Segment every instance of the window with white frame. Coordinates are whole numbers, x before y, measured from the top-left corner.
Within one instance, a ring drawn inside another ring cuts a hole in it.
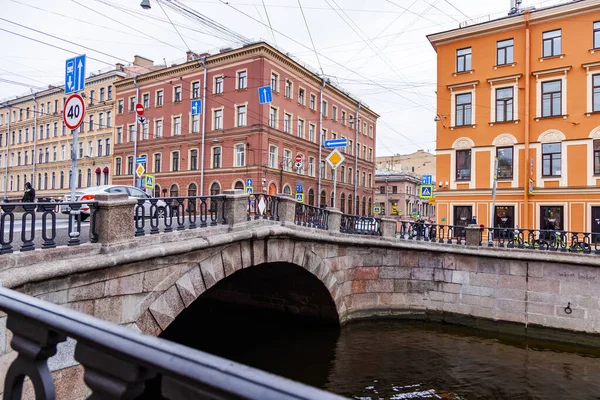
[[[214,147],[212,151],[212,168],[217,169],[217,168],[221,168],[221,154],[222,148],[220,147]]]
[[[455,126],[466,126],[472,124],[472,93],[465,93],[457,94],[455,97],[456,104],[455,105]]]
[[[511,85],[511,87],[498,88],[495,90],[496,94],[496,102],[495,106],[496,122],[514,121],[514,89]]]
[[[246,126],[247,122],[247,120],[246,105],[239,105],[241,106],[237,106],[237,126],[239,127]]]
[[[283,170],[286,171],[290,171],[292,166],[292,154],[291,150],[286,149],[284,150],[283,159]]]
[[[332,106],[332,120],[337,121],[337,108],[336,106]]]
[[[297,133],[298,137],[303,138],[304,136],[304,120],[298,118],[298,125],[297,127],[298,131]]]
[[[315,132],[316,128],[314,124],[309,124],[309,141],[314,142],[315,142]]]
[[[213,124],[214,130],[222,129],[222,126],[223,110],[221,109],[217,110],[214,110],[213,113]]]
[[[558,80],[546,81],[541,83],[541,96],[542,94],[541,103],[541,117],[559,116],[562,115],[562,80]]]
[[[290,98],[292,98],[292,83],[290,80],[286,80],[285,83],[285,97]]]
[[[471,178],[471,149],[466,149],[464,150],[456,150],[456,181],[469,181]]]
[[[498,66],[512,64],[514,61],[514,39],[510,38],[505,40],[497,41],[497,57],[496,62]]]
[[[341,123],[344,125],[346,125],[346,111],[342,110],[341,115]]]
[[[123,129],[122,127],[118,127],[116,130],[116,143],[119,144],[123,143]]]
[[[181,101],[182,99],[182,87],[180,86],[176,86],[174,89],[174,95],[173,99],[174,103],[177,103]]]
[[[158,90],[156,93],[156,105],[158,106],[162,106],[163,104],[163,90]]]
[[[162,138],[163,134],[163,122],[162,120],[158,120],[156,121],[155,122],[155,138]]]
[[[292,118],[290,114],[286,113],[284,113],[284,132],[287,133],[291,133],[291,120]]]
[[[271,87],[272,91],[277,92],[278,90],[278,85],[279,75],[274,72],[272,72],[271,77]]]
[[[550,57],[557,56],[561,55],[562,47],[562,33],[561,29],[556,29],[558,30],[549,31],[542,33],[543,44],[542,42],[543,52],[542,57]]]
[[[173,172],[179,171],[180,155],[179,151],[173,151],[171,154],[172,157],[171,170]]]
[[[458,49],[456,52],[456,72],[464,72],[472,70],[472,50],[470,46],[466,48]]]
[[[311,110],[315,110],[316,104],[316,99],[315,95],[311,94],[310,97],[310,108]]]
[[[304,105],[305,105],[305,89],[301,88],[299,88],[298,93],[298,103]]]
[[[315,175],[315,158],[313,157],[309,157],[308,162],[308,175],[314,177]]]
[[[235,145],[235,157],[234,159],[235,165],[233,166],[237,167],[241,167],[245,166],[245,144],[239,144]]]
[[[592,111],[595,112],[600,112],[600,74],[594,74],[592,77]]]
[[[147,119],[146,119],[144,123],[142,125],[142,138],[143,140],[147,140],[149,137],[149,123]]]
[[[148,109],[150,105],[150,101],[149,94],[147,93],[145,94],[143,94],[143,103],[144,109]]]
[[[162,157],[162,153],[155,153],[154,156],[153,168],[154,168],[153,172],[156,173],[160,173],[161,171]]]
[[[192,120],[192,133],[198,133],[200,130],[200,115],[198,114],[196,114],[191,116]]]
[[[270,110],[270,115],[269,124],[271,128],[276,128],[276,125],[277,109],[273,107],[271,107]]]
[[[215,77],[214,82],[214,94],[222,94],[223,92],[223,77],[221,76],[217,77]]]
[[[129,125],[129,139],[128,137],[129,142],[133,142],[135,141],[136,133],[135,129],[135,125]]]
[[[328,105],[327,101],[323,100],[321,104],[321,113],[323,116],[327,116],[327,111]]]
[[[181,135],[181,117],[173,117],[173,136],[177,136]]]
[[[542,176],[546,177],[555,176],[561,176],[561,142],[557,143],[542,143]]]
[[[276,145],[271,145],[269,148],[269,167],[272,168],[277,168],[278,149]]]
[[[247,71],[245,70],[241,71],[240,70],[237,74],[237,88],[240,89],[246,89],[247,87]]]
[[[193,82],[192,85],[192,99],[198,99],[200,96],[200,82]]]

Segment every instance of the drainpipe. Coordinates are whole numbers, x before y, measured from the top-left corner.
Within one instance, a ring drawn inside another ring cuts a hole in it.
[[[359,125],[358,120],[360,108],[360,102],[358,102],[355,117],[355,149],[353,149],[355,154],[355,160],[354,183],[354,215],[358,215],[358,201],[357,203],[358,195],[358,159],[359,155],[356,149],[358,147],[359,139]],[[386,216],[387,214],[387,203],[386,205]]]
[[[5,167],[4,188],[4,200],[7,201],[7,193],[8,175],[9,153],[9,139],[10,131],[11,113],[11,109],[10,105],[7,105],[8,109],[8,125],[6,137],[6,146]]]
[[[33,97],[35,109],[34,116],[33,142],[34,142],[33,146],[32,163],[32,173],[30,182],[32,186],[34,188],[33,184],[35,175],[36,164],[36,160],[37,154],[36,156],[37,134],[37,117],[39,109],[35,93],[33,93]]]
[[[322,111],[323,93],[326,83],[324,76],[322,84],[320,91],[318,113],[319,111],[319,129],[318,133],[319,137],[319,147],[318,170],[318,192],[319,206],[321,206],[320,201],[321,197],[322,183],[321,171],[322,155],[323,140],[322,129]],[[328,201],[326,197],[325,202]]]
[[[205,114],[206,106],[206,98],[207,76],[207,68],[205,62],[205,57],[201,57],[201,62],[204,69],[203,76],[203,83],[202,106],[202,120],[201,153],[200,192],[200,196],[204,196],[204,184],[205,144],[205,126],[206,112]]]
[[[134,112],[135,134],[134,140],[133,161],[133,187],[139,187],[136,183],[136,172],[135,170],[137,154],[137,142],[139,134],[139,126],[137,118],[137,113]],[[136,89],[136,93],[135,102],[137,105],[139,97],[139,87],[137,83],[136,76],[133,77],[133,82]]]
[[[522,176],[524,177],[523,208],[523,216],[521,228],[527,228],[529,217],[529,179],[533,179],[531,167],[527,167],[530,162],[530,77],[531,73],[530,58],[531,53],[530,42],[530,11],[524,11],[525,23],[525,45],[526,52],[525,57],[525,108],[524,141],[525,167]]]

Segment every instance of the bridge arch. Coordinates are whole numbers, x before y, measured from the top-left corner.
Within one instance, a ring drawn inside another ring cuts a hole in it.
[[[193,304],[195,300],[220,283],[235,275],[246,274],[253,270],[257,271],[265,266],[277,264],[305,270],[312,275],[329,294],[329,299],[338,320],[341,313],[342,301],[340,286],[330,259],[324,258],[319,254],[311,249],[310,244],[293,241],[289,239],[271,239],[251,242],[239,242],[220,249],[184,272],[172,285],[158,295],[154,301],[150,302],[146,301],[135,324],[141,332],[155,336],[159,335],[183,312]]]

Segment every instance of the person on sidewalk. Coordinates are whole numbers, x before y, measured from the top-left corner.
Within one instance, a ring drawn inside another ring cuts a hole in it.
[[[34,202],[35,200],[35,191],[32,186],[31,183],[27,182],[26,181],[25,186],[24,195],[22,199],[22,202]]]

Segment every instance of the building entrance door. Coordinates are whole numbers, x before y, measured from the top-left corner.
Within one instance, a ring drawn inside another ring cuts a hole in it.
[[[591,229],[593,241],[594,243],[599,242],[600,242],[600,207],[592,207],[591,210]]]
[[[540,239],[550,240],[553,239],[554,232],[546,232],[549,231],[564,231],[564,218],[563,220],[564,213],[563,206],[540,206],[540,230],[543,230],[540,234]]]
[[[514,233],[515,224],[514,217],[514,206],[496,206],[495,209],[494,219],[495,237],[500,238],[509,239]]]
[[[454,206],[454,217],[453,222],[455,227],[455,235],[458,237],[465,237],[466,231],[461,227],[466,227],[470,222],[472,218],[472,206]]]

